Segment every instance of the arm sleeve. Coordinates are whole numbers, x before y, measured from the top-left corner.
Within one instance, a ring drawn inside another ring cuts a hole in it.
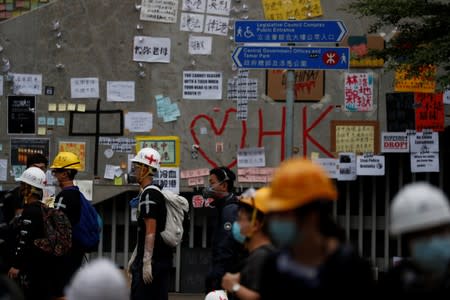
[[[35,230],[36,225],[35,216],[27,208],[23,212],[19,222],[18,235],[14,248],[13,263],[12,262],[13,267],[17,269],[21,269],[25,261],[24,257],[25,257],[26,253],[32,245],[34,239],[36,235]]]

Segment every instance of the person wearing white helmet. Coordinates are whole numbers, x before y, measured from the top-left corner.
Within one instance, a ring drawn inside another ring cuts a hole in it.
[[[210,292],[205,296],[205,300],[228,300],[228,298],[227,293],[223,290],[214,290]]]
[[[154,300],[168,300],[169,282],[173,256],[173,249],[169,246],[165,244],[160,234],[165,228],[167,212],[165,204],[165,199],[160,191],[149,187],[153,184],[153,176],[159,171],[160,165],[161,157],[158,151],[152,148],[142,148],[131,161],[132,161],[135,176],[141,190],[138,196],[139,201],[137,209],[138,232],[137,233],[137,243],[128,264],[128,272],[131,278],[131,300],[151,299]]]
[[[401,237],[406,247],[406,257],[390,268],[385,276],[380,278],[380,289],[387,292],[411,293],[420,292],[443,292],[448,293],[450,289],[450,275],[449,271],[450,255],[450,209],[449,200],[440,189],[426,182],[417,182],[405,185],[395,196],[390,207],[390,231],[393,236]]]
[[[30,167],[24,171],[18,179],[21,183],[20,189],[24,202],[24,207],[19,222],[19,236],[16,243],[12,265],[8,273],[9,278],[18,280],[20,278],[26,299],[51,299],[51,294],[52,278],[53,274],[52,267],[55,263],[52,257],[33,244],[36,239],[45,238],[45,234],[43,216],[41,206],[45,204],[41,203],[46,182],[46,175],[40,168],[34,167]]]

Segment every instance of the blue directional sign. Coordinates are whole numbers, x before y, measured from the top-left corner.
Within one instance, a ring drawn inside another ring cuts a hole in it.
[[[350,52],[348,47],[270,47],[248,46],[239,46],[233,51],[232,58],[238,68],[255,69],[297,69],[320,70],[344,70],[349,68],[349,64]]]
[[[235,42],[254,43],[315,43],[340,42],[346,34],[347,30],[343,22],[334,20],[290,21],[244,20],[237,20],[235,23]]]

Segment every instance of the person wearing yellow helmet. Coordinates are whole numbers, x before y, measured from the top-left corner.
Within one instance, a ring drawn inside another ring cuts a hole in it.
[[[292,158],[281,163],[274,173],[271,184],[270,201],[267,202],[269,217],[268,222],[269,232],[274,244],[280,247],[280,252],[268,258],[263,268],[261,283],[261,299],[288,299],[293,295],[299,295],[303,292],[313,291],[326,292],[344,292],[349,293],[363,290],[367,293],[375,287],[371,264],[359,256],[350,244],[345,243],[338,227],[331,215],[332,205],[338,198],[337,190],[327,173],[321,166],[309,160],[301,158]]]
[[[254,189],[250,189],[241,196],[239,204],[238,219],[233,225],[232,233],[235,239],[240,242],[244,243],[249,253],[248,257],[244,260],[243,266],[239,273],[226,273],[222,279],[222,286],[228,293],[232,293],[239,299],[244,299],[248,300],[260,298],[259,291],[261,290],[259,274],[262,274],[262,266],[267,257],[274,253],[276,249],[272,244],[268,235],[266,219],[267,207],[267,202],[269,201],[270,187],[263,187],[255,191]]]
[[[81,211],[80,192],[78,188],[74,183],[74,179],[81,167],[81,162],[77,155],[71,152],[63,152],[58,153],[55,157],[50,167],[52,174],[56,179],[61,190],[55,197],[54,207],[64,212],[70,221],[72,228],[80,222]],[[63,299],[64,295],[64,287],[69,283],[71,278],[82,264],[85,252],[75,239],[72,238],[72,247],[70,253],[60,258],[58,266],[58,272],[60,273],[55,282],[55,293],[54,297]]]

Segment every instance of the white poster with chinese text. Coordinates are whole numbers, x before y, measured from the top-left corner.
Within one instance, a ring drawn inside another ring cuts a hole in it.
[[[42,95],[42,74],[28,74],[12,73],[8,73],[13,79],[13,95]]]
[[[133,55],[133,60],[136,61],[156,63],[170,63],[171,51],[171,42],[170,38],[161,38],[145,36],[134,36]]]
[[[87,77],[83,78],[71,78],[71,98],[99,98],[99,79],[95,77]]]
[[[228,28],[229,18],[227,17],[223,17],[211,15],[206,15],[206,18],[204,28],[204,33],[218,35],[226,36],[228,33]]]
[[[196,36],[190,35],[189,38],[188,44],[189,49],[188,50],[189,54],[194,55],[211,55],[212,49],[212,37],[208,36]]]
[[[178,0],[142,0],[141,4],[140,15],[140,20],[146,21],[150,21],[166,23],[176,23],[177,19],[178,4]]]

